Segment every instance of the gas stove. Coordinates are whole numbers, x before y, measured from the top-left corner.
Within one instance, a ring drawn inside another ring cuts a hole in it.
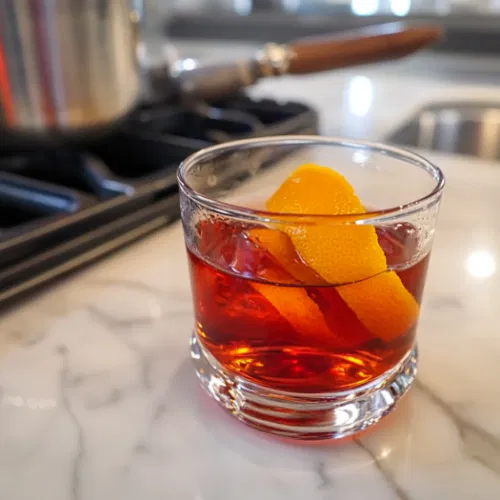
[[[180,215],[175,169],[184,158],[202,148],[229,140],[271,135],[317,133],[317,114],[301,103],[279,103],[270,99],[254,100],[240,94],[222,102],[188,108],[160,104],[140,106],[122,126],[105,139],[74,149],[17,153],[0,150],[0,306],[10,304],[53,280],[91,263],[153,232],[177,219]]]

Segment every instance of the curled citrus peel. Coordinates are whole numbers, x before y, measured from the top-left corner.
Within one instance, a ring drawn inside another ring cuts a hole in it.
[[[312,330],[311,325],[314,325],[314,335],[320,337],[327,336],[327,338],[333,336],[318,305],[312,300],[304,289],[299,287],[280,287],[273,284],[268,285],[263,283],[252,282],[252,287],[267,299],[289,323],[294,330],[301,335],[310,337]],[[299,258],[288,236],[281,232],[268,229],[253,229],[248,232],[248,237],[257,247],[263,248],[276,260],[276,264],[286,273],[287,282],[292,283],[297,278],[296,274],[298,269],[305,273],[302,277],[318,282],[322,279],[304,264],[299,262]],[[282,282],[284,277],[282,273],[275,277],[270,270],[266,270],[265,276],[269,281]]]
[[[320,309],[316,303],[311,299],[303,288],[282,287],[253,282],[251,286],[267,299],[298,334],[310,338],[313,333],[315,337],[322,338],[331,338],[332,334]]]
[[[314,338],[319,339],[325,345],[334,342],[336,347],[351,347],[360,343],[360,339],[371,339],[372,335],[349,308],[338,294],[332,294],[327,282],[304,262],[295,248],[289,236],[282,231],[270,229],[253,229],[248,232],[248,236],[256,246],[266,251],[283,271],[276,275],[265,273],[268,280],[282,283],[315,286],[320,287],[302,294],[301,314],[304,314],[305,321],[301,319],[303,326],[303,330],[308,336],[309,342]],[[286,288],[279,290],[273,298],[273,305],[283,316],[297,313],[297,309],[290,307],[289,294],[295,294],[298,289],[290,290]],[[318,331],[315,324],[317,320],[321,326]],[[323,327],[326,321],[328,331]],[[293,323],[293,319],[289,318],[289,323]]]
[[[282,231],[290,237],[293,246],[307,266],[328,283],[341,285],[337,289],[342,298],[366,327],[376,336],[388,342],[407,332],[416,323],[420,307],[413,296],[408,292],[395,272],[388,271],[385,254],[379,244],[374,226],[364,225],[333,225],[319,221],[315,225],[295,224],[282,225]],[[365,209],[349,183],[342,175],[327,167],[306,164],[300,167],[290,175],[266,204],[267,209],[274,212],[310,215],[319,214],[329,215],[364,214]],[[280,243],[278,236],[272,237],[260,238],[260,243],[293,275],[291,250]],[[281,313],[287,299],[282,295],[272,303]],[[300,313],[308,314],[309,306],[303,305]],[[307,296],[311,304],[317,305]],[[288,318],[291,323],[296,319]]]
[[[322,286],[328,283],[322,278],[312,269],[304,263],[294,246],[289,236],[282,231],[264,228],[260,229],[253,229],[249,231],[249,236],[256,246],[265,249],[272,256],[279,266],[283,268],[297,283]]]

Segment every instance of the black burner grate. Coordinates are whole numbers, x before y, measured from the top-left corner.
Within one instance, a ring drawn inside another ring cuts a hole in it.
[[[317,117],[314,111],[299,103],[280,103],[270,100],[253,100],[242,95],[223,102],[191,110],[159,105],[140,107],[121,129],[106,139],[83,150],[55,151],[15,155],[5,153],[0,156],[0,304],[7,304],[53,279],[62,276],[118,249],[179,218],[179,208],[175,169],[185,157],[206,146],[234,139],[259,136],[317,132]]]

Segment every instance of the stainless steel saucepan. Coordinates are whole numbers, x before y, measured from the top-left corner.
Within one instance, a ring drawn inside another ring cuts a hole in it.
[[[141,71],[138,57],[140,17],[139,5],[132,9],[129,0],[0,0],[0,126],[11,133],[45,133],[59,131],[77,131],[107,125],[128,112],[137,100],[141,86]]]
[[[284,46],[270,44],[252,58],[211,67],[200,66],[190,71],[174,72],[168,66],[146,70],[143,63],[145,52],[140,36],[142,0],[0,0],[0,148],[11,140],[24,140],[26,144],[59,140],[70,140],[76,136],[105,130],[133,109],[147,87],[163,98],[213,99],[255,83],[259,78],[287,74],[304,74],[405,56],[435,41],[442,34],[439,27],[429,25],[409,27],[398,23],[370,28],[345,34],[300,40]]]

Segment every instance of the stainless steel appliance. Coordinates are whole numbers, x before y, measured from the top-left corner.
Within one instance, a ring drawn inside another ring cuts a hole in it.
[[[436,102],[424,107],[387,137],[387,141],[414,148],[416,147],[424,149],[454,154],[460,154],[490,160],[500,160],[500,102],[480,102],[468,101],[460,102],[450,101],[448,102]]]
[[[190,71],[174,73],[168,65],[146,72],[144,62],[146,53],[140,35],[143,0],[0,0],[0,132],[3,144],[19,142],[30,148],[49,142],[64,142],[107,129],[129,113],[141,98],[143,90],[153,90],[164,100],[186,96],[190,99],[214,99],[252,84],[259,78],[289,73],[302,74],[405,56],[436,40],[442,32],[436,26],[409,27],[399,23],[375,27],[339,36],[300,40],[284,46],[269,44],[252,59],[209,68],[201,66]]]
[[[127,113],[137,101],[141,84],[139,49],[140,1],[133,4],[128,0],[0,0],[0,125],[10,133],[37,134],[49,134],[59,131],[78,131],[105,126]]]

